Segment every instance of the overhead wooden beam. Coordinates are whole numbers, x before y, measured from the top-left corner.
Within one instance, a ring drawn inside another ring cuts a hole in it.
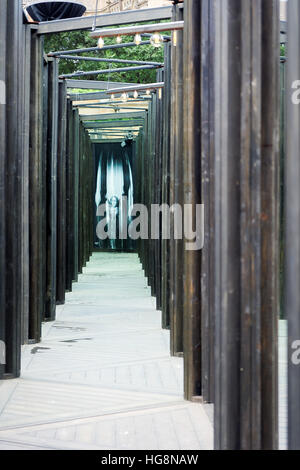
[[[86,89],[96,89],[105,91],[106,90],[112,88],[124,86],[133,86],[138,85],[133,83],[112,82],[108,81],[82,80],[76,80],[68,79],[66,80],[67,88]]]
[[[142,41],[137,45],[135,42],[119,43],[103,46],[101,49],[101,51],[118,49],[123,48],[133,47],[137,47],[151,44],[149,40],[147,41]],[[97,45],[96,47],[84,48],[70,50],[62,51],[49,52],[48,56],[56,56],[58,57],[63,54],[78,54],[90,52],[100,52],[100,50]]]
[[[184,27],[184,21],[175,21],[177,22],[162,23],[145,25],[133,26],[126,27],[120,28],[98,30],[91,32],[90,36],[93,38],[99,38],[114,37],[118,36],[139,34],[148,33],[153,33],[157,32],[170,31],[182,30]]]
[[[125,11],[116,13],[112,13],[101,15],[96,17],[96,22],[93,16],[45,22],[39,23],[37,30],[38,34],[49,34],[61,32],[91,29],[96,23],[96,27],[106,27],[110,26],[134,23],[140,23],[152,21],[166,20],[171,18],[172,11],[172,7],[167,6],[163,7],[135,10]]]
[[[109,100],[110,99],[110,95],[108,95],[105,91],[101,91],[99,92],[87,93],[69,94],[68,97],[71,101],[88,101],[105,99]],[[96,103],[99,104],[99,102]]]
[[[300,150],[300,105],[298,99],[299,94],[300,64],[300,31],[299,27],[300,15],[300,4],[298,0],[289,0],[288,5],[288,57],[291,59],[287,61],[287,81],[286,85],[287,95],[286,99],[287,107],[287,121],[286,125],[287,133],[286,139],[287,151],[285,162],[285,282],[285,313],[288,319],[288,444],[289,450],[300,450],[300,367],[298,360],[297,350],[299,350],[300,332],[300,227],[300,214],[299,210],[300,192],[299,180],[300,176],[300,162],[299,158]]]
[[[184,204],[201,204],[201,93],[200,85],[201,59],[201,11],[201,3],[195,0],[191,0],[186,4],[185,15],[186,26],[184,32],[184,125],[183,144],[184,160],[183,164],[184,178],[184,192],[183,196]],[[185,398],[191,400],[196,399],[202,394],[201,373],[201,252],[184,250],[183,258],[184,274],[183,325],[184,329],[183,338],[185,376]],[[196,226],[194,214],[193,226]]]
[[[143,126],[143,121],[137,120],[133,120],[131,121],[128,120],[124,121],[116,122],[112,121],[104,122],[99,122],[83,123],[83,124],[86,129],[101,128],[115,128],[120,127],[127,128],[134,127]]]
[[[105,63],[129,64],[134,65],[146,65],[163,66],[163,64],[159,62],[148,61],[144,61],[124,59],[119,59],[101,58],[88,56],[88,57],[84,56],[68,55],[63,55],[63,54],[58,57],[61,59],[68,60],[85,61],[89,61]]]
[[[111,119],[114,120],[118,120],[126,118],[144,118],[145,116],[145,112],[136,112],[132,111],[134,112],[122,113],[107,114],[101,113],[93,115],[80,115],[80,119],[84,122],[89,121],[98,121]]]
[[[101,139],[92,139],[91,137],[91,141],[93,144],[108,143],[110,142],[115,143],[121,143],[125,140],[123,139],[118,138],[118,139],[113,138]]]
[[[94,75],[108,74],[128,72],[142,70],[149,70],[163,67],[160,65],[156,66],[150,65],[140,65],[142,66],[127,67],[111,69],[112,68],[106,69],[97,70],[89,71],[78,71],[73,73],[60,75],[59,78],[61,79],[75,77]]]

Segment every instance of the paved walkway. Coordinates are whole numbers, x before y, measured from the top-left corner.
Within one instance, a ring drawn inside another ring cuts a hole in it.
[[[169,332],[161,330],[161,314],[155,310],[155,304],[148,288],[137,256],[133,254],[122,254],[96,253],[93,257],[71,293],[67,294],[66,304],[58,309],[56,322],[44,324],[42,344],[24,346],[22,357],[22,375],[20,379],[0,383],[0,449],[129,449],[133,450],[144,449],[160,450],[209,449],[213,448],[213,433],[211,421],[204,406],[185,402],[183,398],[183,359],[169,357]]]
[[[287,381],[287,322],[282,320],[279,323],[279,388],[279,446],[280,450],[286,450],[288,445],[288,420],[287,397],[288,388]]]

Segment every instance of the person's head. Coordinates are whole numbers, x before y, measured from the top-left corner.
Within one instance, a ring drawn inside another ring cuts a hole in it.
[[[110,199],[109,204],[114,208],[118,206],[118,198],[115,196],[114,196]]]

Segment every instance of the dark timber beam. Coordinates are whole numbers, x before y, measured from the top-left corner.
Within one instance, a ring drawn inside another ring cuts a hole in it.
[[[106,90],[111,88],[115,88],[121,86],[134,86],[135,84],[119,82],[104,81],[84,80],[76,80],[68,79],[66,80],[67,88],[86,89],[91,89]]]
[[[89,122],[83,124],[86,129],[101,128],[125,128],[138,127],[143,125],[143,121],[137,120],[125,120],[127,121],[113,122],[115,121],[93,122],[89,123]]]
[[[109,69],[89,71],[80,71],[68,74],[60,75],[59,79],[67,78],[94,75],[110,74],[117,73],[135,71],[139,70],[143,70],[154,69],[162,67],[161,65],[142,65],[140,66],[128,67]]]
[[[47,223],[46,240],[47,252],[46,275],[46,294],[45,317],[46,321],[53,321],[55,318],[56,304],[56,268],[57,256],[56,252],[57,246],[57,165],[58,157],[57,153],[59,124],[58,123],[58,63],[57,59],[48,59],[48,122],[47,157]]]
[[[4,0],[1,5],[0,26],[0,98],[0,180],[0,225],[2,229],[0,231],[0,270],[2,281],[0,284],[0,340],[5,342],[6,338],[5,329],[5,318],[6,314],[5,307],[6,261],[5,256],[6,248],[5,211],[5,200],[6,196],[5,191],[5,176],[6,142],[7,127],[6,120],[6,84],[7,80],[6,65],[6,58],[7,54],[6,45],[7,23],[7,0]],[[5,372],[5,365],[0,363],[0,379],[2,379]]]
[[[296,0],[289,0],[288,5],[288,57],[291,59],[287,61],[287,81],[286,85],[287,95],[286,99],[287,107],[287,120],[286,127],[287,131],[286,146],[287,152],[285,162],[285,305],[285,313],[288,319],[288,445],[290,450],[300,450],[300,376],[299,353],[298,355],[300,340],[300,214],[299,210],[300,192],[299,180],[300,176],[300,163],[299,159],[300,149],[300,112],[299,95],[300,65],[300,31],[299,27],[300,15],[300,3]]]
[[[58,133],[57,164],[57,247],[56,298],[57,304],[65,304],[66,266],[66,239],[65,235],[66,229],[66,151],[67,129],[67,91],[65,82],[59,83],[59,95],[58,118]]]
[[[201,92],[200,88],[201,32],[199,26],[201,22],[201,2],[191,0],[185,4],[184,56],[184,132],[183,143],[184,161],[183,165],[184,177],[184,192],[183,197],[184,203],[193,205],[195,215],[195,204],[201,204],[201,138],[200,134],[201,128]],[[185,391],[185,398],[191,400],[200,396],[202,392],[201,377],[201,320],[200,316],[201,308],[201,251],[184,251],[183,257],[184,283],[183,318],[184,335],[183,339]],[[195,228],[195,222],[193,218],[193,225]]]
[[[105,63],[117,63],[122,64],[141,65],[145,65],[162,66],[163,64],[158,62],[146,61],[142,61],[126,59],[111,59],[107,58],[87,57],[83,56],[67,55],[60,55],[59,58],[61,59],[68,60],[85,61],[89,61]]]
[[[1,163],[0,172],[0,220],[1,224],[0,247],[1,252],[0,257],[1,281],[3,285],[0,289],[0,340],[4,342],[6,349],[6,357],[2,356],[3,350],[1,346],[1,353],[0,378],[15,378],[19,376],[20,372],[22,305],[22,193],[23,153],[23,132],[24,128],[23,113],[23,64],[21,59],[22,27],[21,4],[20,0],[12,0],[1,3],[0,60],[1,69],[0,76],[1,83],[0,106],[0,114],[1,118],[0,129],[1,140],[0,147],[0,159]],[[16,229],[16,221],[19,221],[19,230]],[[11,47],[14,51],[13,57],[10,54]]]
[[[44,295],[42,282],[43,276],[44,262],[43,239],[42,235],[43,231],[42,202],[42,195],[43,187],[42,180],[43,176],[42,163],[42,133],[43,129],[42,108],[42,51],[41,38],[32,30],[31,41],[31,85],[30,108],[30,140],[29,195],[29,201],[30,211],[29,215],[30,237],[30,289],[29,322],[29,339],[36,342],[40,341],[41,333],[41,322],[44,312]]]
[[[134,118],[132,119],[140,118],[144,118],[145,116],[145,112],[135,112],[133,107],[133,111],[131,112],[124,113],[120,112],[112,114],[107,114],[101,113],[93,115],[84,114],[80,115],[80,119],[84,122],[89,121],[113,120],[120,120],[126,118]]]
[[[183,207],[183,147],[183,112],[184,108],[183,95],[183,90],[184,82],[183,78],[184,42],[183,31],[177,31],[177,46],[172,45],[171,68],[172,91],[171,96],[171,163],[170,161],[171,169],[170,180],[171,186],[170,205],[177,204]],[[184,241],[171,239],[170,244],[171,290],[170,300],[171,334],[171,354],[176,355],[182,355],[183,351],[183,292],[184,288],[183,277],[183,265]],[[174,6],[173,21],[183,21],[183,10],[177,6]]]
[[[137,23],[170,19],[172,12],[172,6],[163,7],[135,10],[125,11],[117,13],[112,13],[101,15],[96,17],[96,23],[94,17],[95,16],[77,18],[40,23],[38,27],[38,34],[47,34],[70,31],[90,29],[95,25],[98,27],[105,27],[124,24]]]
[[[138,47],[143,45],[147,45],[151,44],[150,41],[143,41],[138,45],[134,42],[130,42],[118,44],[119,43],[105,46],[103,46],[100,50],[98,46],[95,47],[76,49],[64,51],[59,51],[51,52],[47,55],[49,56],[56,56],[58,57],[63,54],[77,54],[89,52],[99,52],[107,50],[111,50],[130,47]]]
[[[215,207],[214,186],[214,81],[214,13],[213,1],[209,0],[202,0],[202,37],[201,41],[202,47],[201,93],[201,111],[202,117],[201,121],[202,167],[202,200],[205,208],[204,235],[204,246],[202,252],[201,275],[201,322],[202,344],[202,394],[204,402],[209,403],[213,403],[214,395],[214,313],[213,304],[214,282],[214,238],[215,234],[214,225],[214,211]]]
[[[167,23],[149,24],[145,25],[131,26],[119,28],[107,29],[103,29],[92,31],[90,34],[92,38],[100,38],[113,37],[127,35],[132,35],[146,33],[148,32],[151,33],[166,31],[175,31],[182,30],[184,26],[184,21],[176,21],[174,22],[172,21]]]
[[[279,3],[275,0],[247,0],[240,2],[233,0],[216,0],[215,5],[215,115],[215,258],[214,291],[215,333],[215,395],[214,399],[215,449],[235,450],[276,449],[278,444],[277,326],[279,317],[278,213],[280,192],[278,187],[279,165],[279,79]]]

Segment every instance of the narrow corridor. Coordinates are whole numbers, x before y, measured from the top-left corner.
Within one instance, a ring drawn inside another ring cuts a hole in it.
[[[79,282],[73,285],[73,292],[67,294],[66,304],[57,308],[57,321],[43,324],[43,340],[40,344],[23,346],[22,359],[22,375],[20,379],[0,383],[0,449],[150,449],[154,450],[213,449],[213,435],[211,407],[183,401],[183,360],[169,356],[169,332],[161,329],[161,313],[157,311],[137,256],[132,254],[95,253],[79,278]]]

